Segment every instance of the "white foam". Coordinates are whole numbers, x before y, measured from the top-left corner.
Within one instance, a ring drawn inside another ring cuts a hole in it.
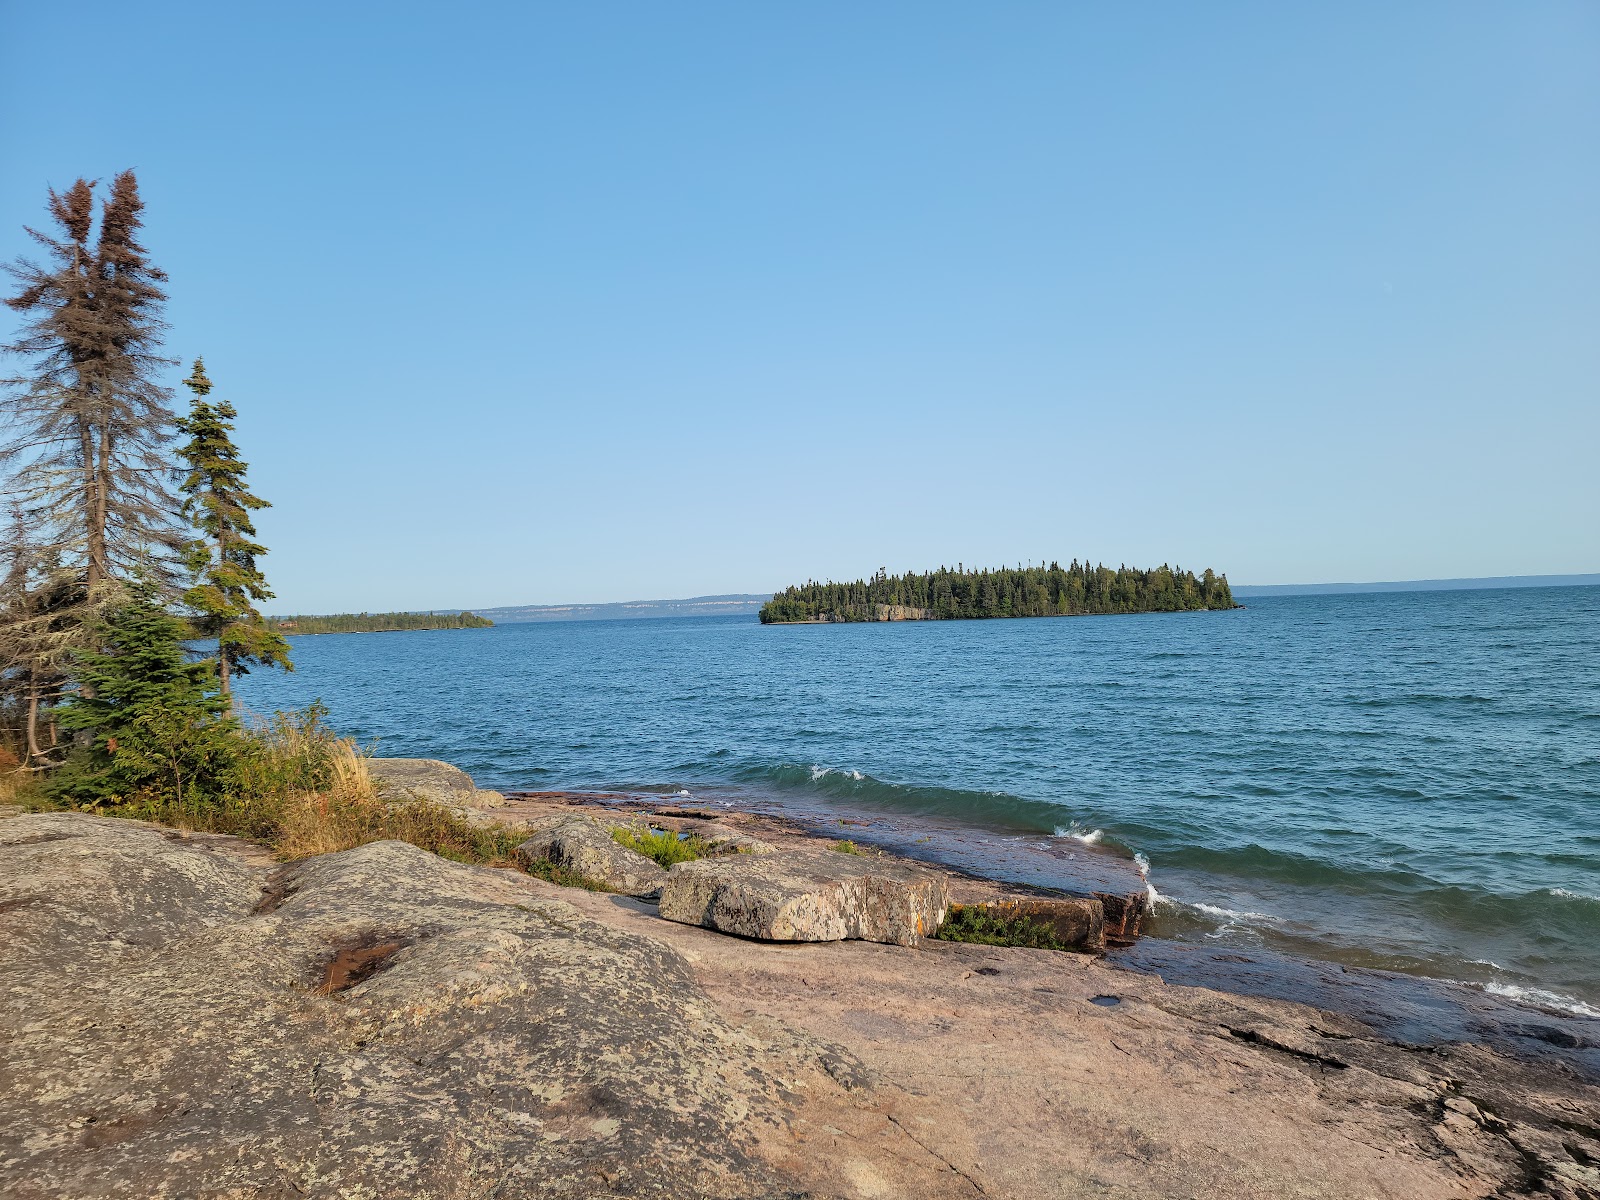
[[[1242,911],[1196,902],[1192,907],[1201,912],[1226,922],[1233,923],[1256,921],[1276,923],[1281,919],[1272,915],[1248,911]]]
[[[1478,986],[1487,993],[1515,1001],[1540,1007],[1555,1009],[1583,1017],[1600,1019],[1600,1009],[1571,997],[1541,989],[1512,984],[1486,983]]]
[[[847,769],[838,769],[817,765],[812,765],[810,771],[812,781],[818,781],[829,775],[840,775],[856,781],[861,781],[866,777],[859,770]]]
[[[1165,901],[1153,884],[1149,882],[1150,863],[1147,857],[1141,852],[1135,852],[1134,861],[1137,869],[1146,886],[1148,904],[1152,909]]]
[[[1600,897],[1590,895],[1558,887],[1546,889],[1551,895],[1566,899],[1571,899],[1595,902],[1600,902]]]
[[[1062,838],[1070,838],[1090,846],[1098,844],[1104,836],[1104,831],[1098,828],[1085,832],[1080,826],[1072,825],[1070,826],[1057,826],[1054,832],[1054,836]]]

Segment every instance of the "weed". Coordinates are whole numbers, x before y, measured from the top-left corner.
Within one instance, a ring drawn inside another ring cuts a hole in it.
[[[612,837],[620,845],[653,860],[666,869],[675,864],[705,857],[709,848],[699,835],[680,837],[672,831],[652,829],[642,830],[629,827],[617,827],[612,830]]]
[[[953,905],[947,918],[935,934],[936,938],[949,941],[1054,950],[1067,950],[1073,948],[1058,939],[1048,926],[1025,916],[1001,916],[981,905]]]
[[[831,847],[834,851],[844,854],[862,856],[865,852],[852,840],[846,839],[837,841]]]

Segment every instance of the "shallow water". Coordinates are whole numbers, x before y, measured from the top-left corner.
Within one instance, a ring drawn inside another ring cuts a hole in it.
[[[1225,613],[871,625],[763,627],[747,617],[507,625],[488,630],[294,638],[296,674],[257,673],[242,682],[246,705],[260,712],[325,700],[336,725],[392,755],[441,757],[465,767],[486,787],[661,790],[875,821],[863,835],[913,845],[922,837],[969,865],[1046,886],[1087,838],[1116,853],[1145,857],[1162,898],[1156,930],[1181,942],[1269,950],[1470,982],[1489,992],[1600,1015],[1600,587],[1274,597]]]

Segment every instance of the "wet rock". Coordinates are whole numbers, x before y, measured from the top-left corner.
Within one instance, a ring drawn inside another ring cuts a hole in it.
[[[507,802],[501,793],[477,788],[471,776],[461,769],[441,760],[400,758],[373,758],[368,761],[368,769],[386,794],[397,797],[411,797],[465,810],[478,810],[503,806]]]
[[[669,872],[661,893],[661,917],[765,941],[829,941],[857,939],[913,946],[937,928],[949,904],[944,876],[895,862],[822,850],[803,850],[761,855],[733,855],[678,864]]]
[[[681,955],[656,940],[609,926],[547,896],[549,888],[519,873],[458,865],[398,842],[382,842],[284,867],[257,867],[207,842],[127,821],[58,814],[13,817],[0,824],[0,1090],[0,1193],[21,1198],[232,1197],[750,1197],[788,1194],[752,1149],[761,1131],[778,1128],[791,1087],[836,1089],[809,1043],[764,1042],[727,1024],[708,1001]]]
[[[612,836],[611,827],[622,822],[604,823],[585,816],[566,816],[534,829],[531,836],[517,848],[517,854],[525,862],[545,860],[603,886],[608,890],[647,899],[659,898],[667,873],[657,863],[617,843]]]

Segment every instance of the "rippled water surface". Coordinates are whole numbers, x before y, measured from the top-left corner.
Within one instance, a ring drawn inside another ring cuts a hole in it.
[[[1226,613],[870,625],[763,627],[747,617],[508,625],[489,630],[295,638],[296,674],[256,673],[243,682],[247,705],[261,711],[325,700],[337,725],[393,755],[443,757],[471,771],[485,787],[686,790],[706,798],[754,799],[851,816],[880,817],[902,837],[922,823],[1006,875],[1006,848],[1071,844],[1074,833],[1147,858],[1161,895],[1159,930],[1180,940],[1276,948],[1338,961],[1466,980],[1495,992],[1600,1011],[1600,587],[1275,597]]]

